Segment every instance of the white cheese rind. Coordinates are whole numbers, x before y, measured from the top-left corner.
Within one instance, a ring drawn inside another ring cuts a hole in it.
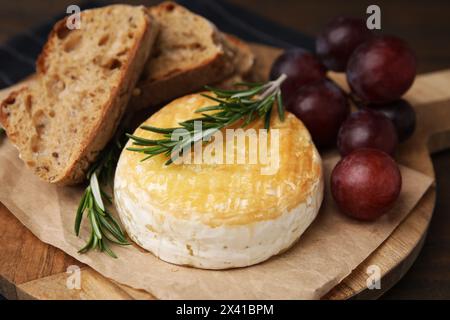
[[[161,259],[171,263],[209,269],[222,269],[247,266],[261,262],[289,248],[301,235],[316,217],[323,197],[323,183],[321,159],[303,122],[287,111],[283,122],[276,115],[271,118],[271,133],[278,132],[279,139],[271,135],[269,140],[275,151],[278,144],[278,153],[272,153],[270,157],[278,155],[277,170],[271,175],[261,174],[265,163],[248,164],[187,164],[166,166],[167,156],[159,155],[142,162],[143,154],[123,150],[117,167],[114,191],[116,205],[121,219],[130,236],[135,242]],[[151,116],[143,124],[170,128],[178,126],[179,122],[199,116],[194,112],[200,108],[210,106],[216,102],[198,94],[193,94],[175,100]],[[257,150],[248,144],[242,147],[234,146],[231,150],[225,149],[227,155],[236,152],[248,154]],[[160,139],[160,134],[139,128],[133,134],[148,139]],[[264,128],[264,120],[260,118],[252,123],[250,129],[260,130]],[[130,140],[127,147],[132,145]]]
[[[295,243],[316,217],[323,199],[323,179],[320,175],[303,201],[293,209],[282,213],[276,218],[239,225],[224,225],[216,227],[211,227],[197,220],[187,220],[178,218],[166,212],[162,212],[153,206],[143,191],[136,190],[131,181],[118,170],[115,179],[115,203],[122,222],[131,238],[139,245],[164,261],[180,265],[186,265],[206,269],[223,269],[249,266],[263,261],[287,249]],[[321,161],[319,156],[315,152],[314,161]]]

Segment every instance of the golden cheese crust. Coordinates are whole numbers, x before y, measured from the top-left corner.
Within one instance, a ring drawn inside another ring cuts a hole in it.
[[[268,164],[235,164],[173,164],[166,166],[167,157],[160,155],[142,162],[143,154],[124,150],[118,165],[117,174],[122,180],[120,185],[126,185],[128,189],[127,195],[135,201],[149,201],[153,208],[179,219],[197,221],[212,227],[250,224],[250,223],[275,219],[296,207],[307,199],[316,183],[323,177],[320,157],[305,126],[292,114],[287,112],[284,122],[280,122],[277,113],[272,114],[271,129],[279,129],[279,167],[274,174],[264,175],[261,170]],[[179,122],[198,117],[193,111],[216,103],[198,94],[193,94],[175,100],[150,117],[144,124],[160,127],[177,127]],[[135,135],[151,139],[159,139],[162,135],[137,128]],[[258,130],[264,127],[262,119],[247,127]],[[246,155],[249,155],[249,144],[245,143]],[[273,131],[269,131],[270,138]]]

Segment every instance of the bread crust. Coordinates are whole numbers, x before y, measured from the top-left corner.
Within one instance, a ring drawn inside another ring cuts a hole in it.
[[[229,74],[230,70],[226,61],[224,61],[222,54],[218,54],[209,60],[205,61],[194,69],[182,71],[174,75],[169,75],[163,79],[146,83],[138,84],[130,103],[132,109],[139,110],[150,107],[156,106],[190,92],[200,90],[205,84],[216,82],[211,79],[216,79],[218,74]]]
[[[250,47],[243,41],[237,37],[230,34],[224,33],[225,40],[232,45],[237,54],[235,56],[234,63],[236,66],[234,77],[238,75],[245,78],[251,70],[254,65],[255,61],[255,57]]]
[[[255,65],[255,57],[251,49],[247,44],[237,37],[233,35],[229,34],[224,34],[225,39],[234,49],[236,53],[233,60],[233,64],[235,65],[235,72],[231,75],[212,85],[219,88],[228,89],[232,89],[236,83],[248,81],[252,81],[251,73]]]

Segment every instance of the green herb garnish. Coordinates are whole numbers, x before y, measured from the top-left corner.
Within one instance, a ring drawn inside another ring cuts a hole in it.
[[[115,168],[122,149],[122,144],[119,139],[120,135],[117,135],[107,146],[87,174],[89,185],[85,190],[79,205],[76,216],[75,225],[75,232],[78,237],[84,212],[87,213],[91,229],[91,235],[85,246],[78,253],[85,253],[93,249],[97,249],[102,252],[105,252],[112,257],[117,258],[113,251],[109,248],[109,242],[121,245],[128,245],[130,244],[118,223],[105,207],[105,203],[112,204],[112,197],[105,191],[105,187],[110,186],[113,179]]]
[[[183,149],[207,138],[223,128],[234,124],[241,120],[244,120],[242,127],[246,126],[258,118],[264,118],[265,128],[269,129],[271,113],[275,102],[277,102],[278,114],[281,121],[284,121],[284,110],[280,87],[281,83],[286,79],[286,75],[282,74],[278,79],[263,84],[259,83],[241,83],[235,84],[245,89],[233,90],[225,90],[214,88],[208,86],[204,87],[215,95],[201,94],[204,96],[216,102],[217,104],[196,110],[196,113],[201,113],[202,117],[192,119],[179,123],[180,127],[170,128],[161,128],[145,125],[141,126],[141,129],[162,134],[164,138],[155,140],[147,139],[129,134],[126,135],[133,141],[133,146],[127,148],[127,150],[144,154],[143,161],[160,154],[170,157],[165,164],[167,165],[171,164]],[[171,136],[177,129],[182,129],[188,132],[181,141],[174,141]],[[200,132],[196,132],[194,124],[197,121],[201,121],[203,130]],[[211,114],[206,114],[207,111],[218,111]]]

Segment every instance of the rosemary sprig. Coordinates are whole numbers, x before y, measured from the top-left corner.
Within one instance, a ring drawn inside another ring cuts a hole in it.
[[[170,157],[165,164],[169,165],[183,152],[184,148],[194,145],[197,142],[207,139],[223,128],[234,124],[241,120],[244,120],[242,126],[245,127],[258,118],[264,118],[265,128],[269,129],[272,110],[276,101],[277,104],[279,119],[284,122],[284,108],[281,93],[280,86],[286,78],[286,74],[282,74],[278,79],[265,83],[241,83],[237,84],[244,89],[232,90],[225,90],[214,88],[208,86],[204,87],[215,95],[202,94],[206,97],[216,102],[216,104],[196,110],[196,113],[200,113],[203,116],[179,123],[180,127],[170,128],[161,128],[145,125],[141,126],[141,129],[152,132],[158,133],[163,135],[163,139],[152,140],[129,134],[126,135],[133,141],[133,146],[127,148],[127,150],[144,154],[143,161],[160,154]],[[172,134],[179,129],[184,129],[187,133],[181,141],[172,141]],[[196,129],[194,123],[201,120],[203,129],[200,133]],[[204,113],[208,111],[217,111],[214,113]]]
[[[112,197],[105,191],[104,187],[111,186],[110,182],[112,181],[116,164],[122,149],[122,145],[119,133],[107,146],[101,154],[98,159],[90,169],[87,175],[89,183],[84,192],[77,211],[75,222],[75,232],[78,237],[81,224],[85,211],[88,217],[91,228],[91,235],[85,246],[79,250],[79,253],[85,253],[93,249],[97,249],[102,252],[105,252],[112,257],[117,258],[113,251],[109,248],[109,242],[121,245],[129,245],[124,233],[118,223],[105,207],[105,203],[112,204]]]

